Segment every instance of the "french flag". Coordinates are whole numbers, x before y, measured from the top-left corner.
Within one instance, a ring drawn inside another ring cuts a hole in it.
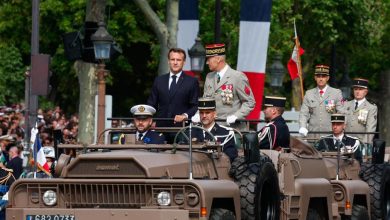
[[[270,25],[272,0],[241,0],[240,7],[240,24],[239,43],[238,56],[237,69],[245,73],[248,79],[256,101],[255,109],[246,117],[249,119],[259,119],[261,109],[264,85],[268,42],[270,30]]]
[[[44,172],[49,175],[51,175],[50,172],[50,168],[47,162],[45,155],[43,151],[42,145],[39,137],[39,133],[37,128],[35,126],[31,131],[31,139],[30,139],[33,144],[34,162],[36,161],[37,167],[38,167]]]
[[[199,30],[199,12],[198,8],[199,2],[198,0],[179,0],[179,20],[178,24],[177,43],[178,47],[183,49],[186,51],[187,59],[183,69],[188,75],[194,76],[194,73],[191,72],[191,68],[189,56],[188,51],[195,43],[195,38],[196,40]]]

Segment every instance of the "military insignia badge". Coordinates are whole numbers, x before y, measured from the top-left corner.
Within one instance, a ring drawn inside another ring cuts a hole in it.
[[[333,114],[331,113],[335,113],[336,108],[334,107],[336,107],[335,102],[334,100],[326,100],[324,101],[325,105],[325,108],[327,112]]]
[[[140,112],[144,112],[145,111],[145,107],[143,106],[139,106],[138,111]]]
[[[368,110],[364,109],[360,109],[362,110],[359,110],[358,118],[358,122],[363,125],[366,125],[367,124]]]
[[[233,84],[225,84],[221,86],[221,95],[223,104],[230,105],[234,104],[233,103]]]

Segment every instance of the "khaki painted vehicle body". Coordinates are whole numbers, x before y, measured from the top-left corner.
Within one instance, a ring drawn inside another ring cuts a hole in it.
[[[126,219],[155,220],[208,219],[214,211],[227,211],[236,219],[265,219],[259,216],[243,216],[243,199],[248,199],[243,194],[243,190],[240,186],[241,179],[237,179],[232,173],[230,160],[217,145],[207,146],[208,151],[204,150],[205,145],[194,145],[191,154],[188,150],[188,146],[177,146],[174,152],[171,145],[124,144],[126,145],[68,145],[62,147],[78,149],[83,152],[73,159],[66,155],[61,155],[56,170],[60,177],[49,179],[20,179],[13,184],[9,192],[9,206],[6,212],[6,220],[23,219],[44,219],[105,220],[122,220]],[[259,203],[268,199],[260,196],[266,195],[267,187],[254,193],[252,200],[255,212],[268,215],[267,219],[307,219],[313,209],[324,219],[339,219],[343,216],[351,216],[353,206],[358,204],[365,207],[370,211],[369,188],[367,184],[359,179],[359,165],[357,161],[346,156],[339,159],[339,175],[337,175],[337,155],[332,154],[324,155],[299,140],[291,139],[291,149],[287,151],[261,150],[260,158],[269,158],[277,174],[278,186],[264,185],[271,187],[277,187],[280,194],[270,195],[277,200],[277,206],[271,204],[264,207]],[[49,189],[57,194],[57,202],[53,205],[46,205],[42,198]],[[167,192],[170,196],[170,205],[159,205],[157,197],[161,192]],[[192,158],[192,172],[190,173],[190,158]],[[217,216],[212,219],[225,219]],[[89,151],[89,149],[100,149],[97,151]],[[245,157],[242,153],[237,159]]]

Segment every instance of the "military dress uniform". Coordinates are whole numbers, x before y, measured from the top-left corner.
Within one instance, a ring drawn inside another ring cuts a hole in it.
[[[244,119],[254,108],[256,103],[246,75],[239,71],[234,70],[227,64],[220,72],[225,71],[222,78],[219,78],[219,73],[213,72],[208,73],[205,80],[204,91],[203,97],[214,98],[216,102],[216,109],[218,118],[226,119],[228,116],[235,115],[239,119]],[[210,45],[206,46],[206,56],[208,57],[212,56],[225,55],[225,46],[221,43],[216,45]],[[235,128],[241,129],[245,129],[245,124],[236,123],[230,125]]]
[[[355,159],[359,161],[361,164],[362,160],[362,153],[360,149],[359,150],[360,144],[360,142],[358,138],[344,134],[344,131],[339,137],[335,137],[333,134],[321,137],[320,141],[315,144],[315,146],[319,151],[328,152],[336,151],[337,153],[337,149],[339,149],[341,153],[353,153],[355,157]],[[331,122],[338,122],[345,123],[345,115],[343,114],[332,114],[331,117]]]
[[[137,141],[140,141],[146,144],[164,144],[165,142],[165,138],[163,134],[155,132],[154,130],[149,130],[142,134],[138,132],[136,133]]]
[[[233,161],[235,157],[236,158],[238,154],[237,150],[235,146],[234,132],[231,128],[219,125],[220,124],[215,123],[213,127],[209,130],[212,135],[217,139],[217,142],[221,143],[222,147],[222,151],[230,158],[230,161]],[[199,142],[204,142],[205,140],[210,141],[214,141],[210,135],[202,130],[198,129],[194,129],[193,132],[192,140],[195,140]]]
[[[149,129],[145,131],[142,134],[141,132],[137,130],[135,134],[136,136],[136,141],[145,143],[146,144],[165,144],[165,138],[163,134],[155,132],[156,131]],[[148,105],[140,104],[142,105],[137,105],[132,107],[130,111],[133,115],[134,117],[138,119],[147,118],[153,117],[156,111],[154,107]],[[125,143],[124,137],[123,135],[121,139],[120,137],[119,143]]]
[[[347,122],[346,132],[375,132],[377,125],[377,106],[368,102],[365,98],[359,102],[361,102],[361,104],[356,100],[352,100],[347,102],[344,107],[344,113],[347,117],[346,124]],[[353,87],[359,87],[368,89],[368,80],[362,79],[354,79]],[[374,135],[356,134],[357,137],[364,143],[372,143]],[[358,105],[355,104],[358,102]]]
[[[309,131],[330,131],[331,126],[331,122],[330,118],[331,114],[341,111],[343,103],[342,104],[343,99],[341,90],[331,87],[327,85],[323,94],[320,94],[321,90],[317,87],[306,91],[299,115],[299,124],[300,128],[305,128]],[[329,68],[320,68],[316,67],[316,71],[315,74],[329,75]],[[312,136],[318,136],[317,134]]]
[[[192,136],[192,141],[203,142],[206,140],[209,141],[217,141],[221,143],[223,152],[230,158],[230,161],[233,161],[237,157],[238,153],[235,144],[235,137],[233,129],[229,127],[222,126],[214,122],[214,124],[207,129],[217,140],[213,140],[212,136],[203,130],[199,129],[193,129]],[[198,110],[209,110],[216,111],[216,103],[215,99],[209,98],[200,98],[198,102],[199,103]]]
[[[258,135],[259,141],[259,149],[272,149],[279,150],[279,148],[289,148],[290,142],[290,134],[289,129],[283,117],[280,115],[269,121],[260,131]],[[266,96],[264,100],[264,107],[280,107],[284,108],[286,99],[283,97],[274,97]]]

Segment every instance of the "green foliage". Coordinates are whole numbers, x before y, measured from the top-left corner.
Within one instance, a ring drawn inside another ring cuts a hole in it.
[[[23,65],[21,55],[16,47],[12,45],[8,45],[0,44],[0,91],[2,91],[0,94],[0,103],[3,105],[18,103],[24,98],[23,94],[24,88],[24,79],[25,81],[24,71],[25,67]]]
[[[295,17],[301,44],[306,51],[302,59],[305,76],[305,88],[313,87],[312,73],[314,65],[319,63],[332,64],[332,47],[336,48],[333,66],[336,78],[340,79],[343,72],[348,71],[351,77],[360,76],[370,78],[370,82],[377,90],[381,86],[378,78],[382,71],[390,68],[390,27],[390,0],[376,1],[346,0],[341,1],[327,0],[275,0],[272,7],[271,28],[268,52],[268,67],[276,54],[282,54],[284,64],[290,58],[294,42],[293,20]],[[106,14],[109,31],[123,50],[122,55],[107,64],[110,74],[108,80],[107,93],[114,95],[114,116],[127,116],[131,105],[146,102],[154,78],[157,74],[159,50],[157,38],[146,21],[142,12],[132,1],[121,1],[109,0]],[[81,30],[85,19],[86,0],[70,0],[66,1],[50,0],[40,0],[40,53],[50,54],[52,58],[51,65],[52,75],[51,79],[52,91],[49,96],[41,99],[42,105],[59,105],[70,113],[78,110],[79,94],[78,79],[73,67],[73,62],[66,61],[62,39],[64,33]],[[0,103],[9,103],[21,100],[24,96],[24,68],[30,65],[31,35],[31,1],[1,0],[0,7],[0,66]],[[221,41],[227,45],[227,61],[232,67],[236,66],[238,51],[240,1],[223,0],[221,15]],[[214,21],[215,1],[200,1],[200,33],[203,43],[214,43]],[[165,21],[166,0],[148,1],[160,18]],[[291,81],[286,73],[283,94],[289,97],[291,89]],[[203,74],[208,72],[207,66]]]

